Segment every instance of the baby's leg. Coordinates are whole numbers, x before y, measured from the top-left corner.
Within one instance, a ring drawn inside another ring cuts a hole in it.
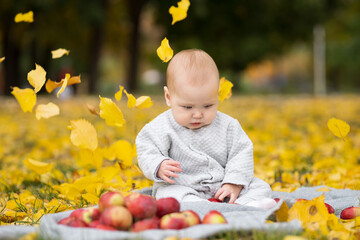
[[[257,207],[266,209],[270,209],[276,205],[276,201],[271,198],[272,192],[271,188],[270,188],[269,184],[262,180],[254,177],[249,186],[246,192],[241,192],[238,198],[235,202],[236,203],[241,205]]]
[[[207,201],[207,200],[206,196],[202,196],[202,194],[193,189],[189,187],[178,185],[166,185],[168,186],[159,187],[157,190],[155,195],[156,199],[158,199],[168,197],[173,197],[177,199],[179,201]]]

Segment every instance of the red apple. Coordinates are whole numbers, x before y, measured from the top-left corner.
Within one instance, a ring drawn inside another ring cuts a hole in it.
[[[72,220],[68,222],[67,226],[76,227],[87,227],[87,224],[81,220],[74,218]]]
[[[143,195],[139,193],[133,193],[127,196],[126,196],[124,201],[127,208],[131,213],[133,217],[137,220],[154,217],[157,211],[156,200],[152,197],[148,195]]]
[[[333,214],[335,212],[334,208],[330,205],[326,203],[324,203],[328,210],[329,214]]]
[[[79,219],[83,221],[88,224],[91,222],[100,218],[100,214],[101,214],[99,209],[94,207],[90,208],[84,209],[81,209],[84,211],[80,211],[77,215],[76,213],[75,218]]]
[[[120,230],[126,230],[131,226],[133,219],[131,214],[129,210],[124,207],[120,206],[112,206],[114,207],[109,207],[104,210],[100,217],[100,223],[109,226],[113,227]]]
[[[95,227],[93,228],[98,229],[99,229],[111,231],[117,231],[117,229],[113,227],[101,224],[99,224]]]
[[[69,217],[76,218],[76,219],[80,219],[80,217],[85,209],[75,209],[70,215]]]
[[[223,215],[219,212],[215,210],[211,210],[213,211],[209,211],[204,217],[202,223],[205,224],[220,224],[227,223],[227,221]]]
[[[201,223],[201,220],[198,214],[195,212],[191,210],[186,210],[181,212],[185,218],[189,226],[191,226],[196,225]]]
[[[341,215],[340,213],[340,218],[343,219],[354,219],[356,217],[360,216],[360,207],[349,207],[347,208],[342,210]]]
[[[64,218],[59,221],[58,224],[67,225],[69,225],[67,224],[75,218],[69,216],[69,217]]]
[[[158,217],[154,217],[152,218],[144,219],[137,222],[133,224],[132,229],[133,232],[138,232],[151,229],[159,229],[160,227],[160,220]]]
[[[156,203],[157,209],[156,216],[160,218],[165,215],[168,214],[175,212],[179,212],[180,210],[180,204],[177,199],[176,199],[172,197],[167,197],[169,198],[162,198],[157,200]]]
[[[189,227],[189,225],[186,219],[183,214],[179,213],[172,213],[163,216],[160,221],[160,228],[163,229],[181,229]]]
[[[124,199],[123,195],[119,192],[108,192],[100,196],[99,203],[98,202],[100,212],[103,212],[106,208],[114,206],[123,206],[124,200]]]
[[[91,222],[88,224],[88,227],[93,228],[97,227],[96,226],[101,224],[100,221],[101,220],[95,220]]]
[[[221,203],[222,201],[216,198],[209,198],[208,201],[213,202],[217,202]]]

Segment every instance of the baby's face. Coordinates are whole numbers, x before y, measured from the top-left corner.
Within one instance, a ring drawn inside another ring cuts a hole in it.
[[[184,83],[185,84],[178,84],[176,92],[172,91],[171,93],[165,86],[165,96],[167,105],[171,107],[174,118],[177,123],[182,126],[191,129],[198,129],[202,127],[206,126],[212,123],[215,118],[217,113],[218,101],[218,80],[213,81],[209,81],[201,86],[195,86]]]

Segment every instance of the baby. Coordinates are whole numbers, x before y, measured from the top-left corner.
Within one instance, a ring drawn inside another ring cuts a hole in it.
[[[153,194],[156,198],[173,197],[180,201],[206,201],[211,198],[216,198],[222,201],[267,209],[273,207],[276,203],[271,197],[271,188],[267,183],[253,176],[254,169],[253,156],[253,144],[241,127],[237,120],[217,110],[218,106],[219,73],[216,65],[212,58],[202,50],[191,49],[182,51],[175,55],[168,65],[167,72],[167,84],[164,88],[166,103],[171,109],[162,113],[149,123],[144,126],[137,136],[136,141],[138,164],[146,177],[154,181]]]

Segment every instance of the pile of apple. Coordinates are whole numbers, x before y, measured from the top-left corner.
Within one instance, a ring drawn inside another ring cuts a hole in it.
[[[119,192],[107,192],[99,198],[98,208],[77,209],[72,212],[70,216],[59,221],[58,224],[61,224],[73,227],[87,227],[113,231],[120,230],[136,232],[152,229],[181,229],[200,224],[213,224],[228,223],[221,213],[215,210],[209,211],[204,217],[202,221],[196,212],[191,210],[187,210],[180,212],[180,203],[174,198],[164,198],[156,200],[152,197],[147,195],[143,195],[139,193],[133,193],[125,197]]]

